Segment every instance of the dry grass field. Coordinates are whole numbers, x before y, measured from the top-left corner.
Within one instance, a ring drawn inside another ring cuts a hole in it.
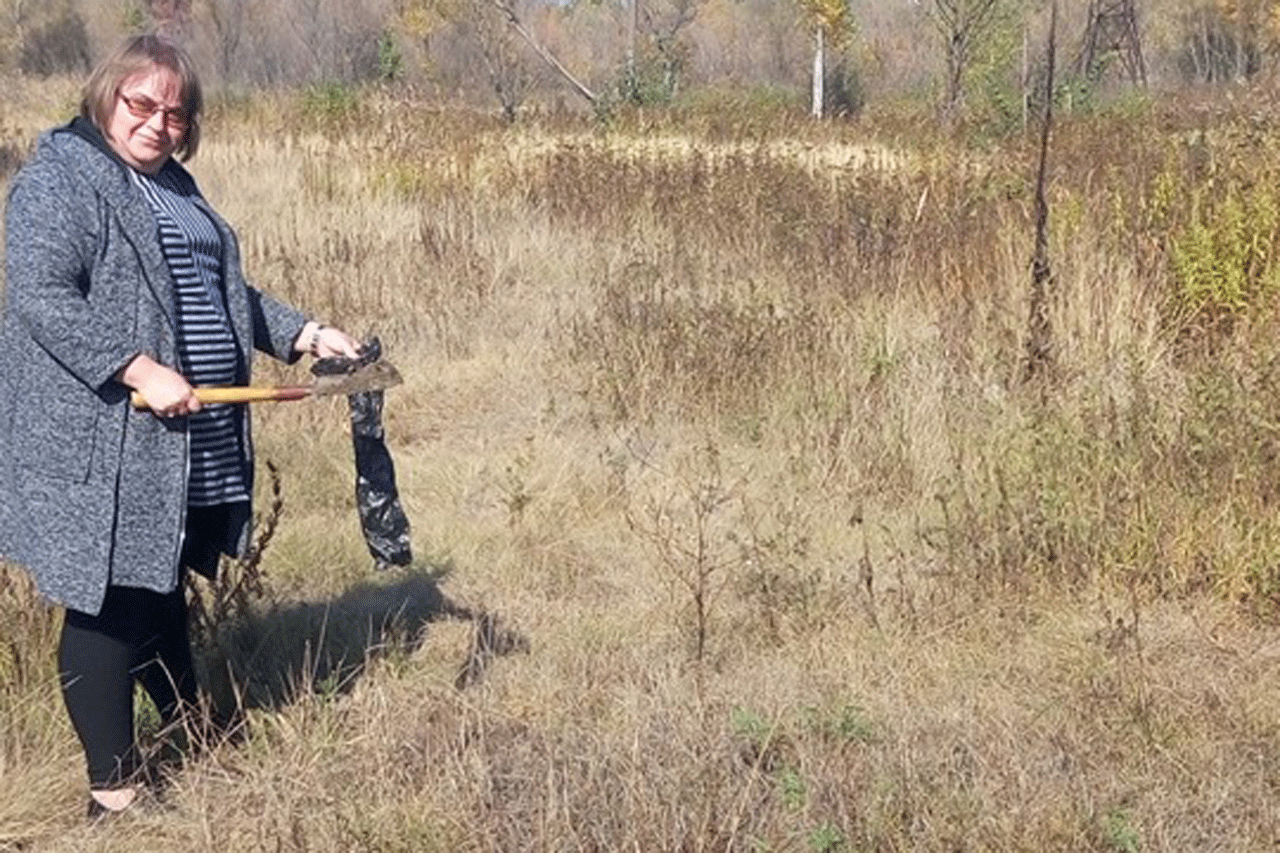
[[[359,334],[377,333],[407,381],[387,394],[386,426],[417,556],[413,567],[375,574],[359,532],[343,400],[264,405],[256,412],[260,456],[279,470],[279,524],[252,572],[263,588],[202,629],[201,659],[215,712],[239,720],[233,734],[197,750],[154,745],[167,774],[164,811],[85,828],[80,754],[61,709],[52,658],[58,622],[12,568],[0,577],[0,851],[708,851],[1267,850],[1280,843],[1280,496],[1276,286],[1280,281],[1280,113],[1259,96],[1240,109],[1152,104],[1065,119],[1053,146],[1049,192],[1053,364],[1024,382],[1035,155],[1030,139],[973,146],[913,130],[901,115],[814,126],[794,116],[622,116],[608,126],[559,116],[517,126],[362,91],[351,102],[286,94],[215,104],[194,172],[210,200],[238,227],[249,273],[259,285]],[[51,83],[16,94],[0,116],[0,146],[19,153],[74,100],[73,88]]]

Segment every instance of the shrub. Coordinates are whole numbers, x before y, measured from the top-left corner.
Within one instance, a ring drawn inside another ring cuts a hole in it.
[[[60,73],[80,74],[88,71],[91,63],[90,57],[89,38],[84,20],[74,10],[68,9],[56,18],[30,31],[20,47],[19,66],[23,73],[41,77],[46,77]]]

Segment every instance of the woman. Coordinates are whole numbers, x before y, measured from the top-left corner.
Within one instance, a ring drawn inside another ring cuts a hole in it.
[[[78,118],[43,135],[32,158],[12,180],[6,211],[6,274],[0,382],[0,554],[29,569],[44,596],[66,608],[58,655],[65,704],[88,762],[91,817],[128,808],[139,794],[139,758],[133,736],[133,681],[142,683],[167,723],[197,700],[182,579],[187,568],[212,576],[220,554],[240,554],[249,535],[253,478],[248,406],[202,405],[193,394],[195,384],[248,384],[253,347],[289,363],[303,355],[355,357],[358,342],[251,288],[243,278],[234,232],[208,205],[181,164],[199,149],[202,91],[187,54],[162,38],[141,35],[125,42],[94,71],[86,84]],[[131,390],[146,400],[145,411],[130,405]]]

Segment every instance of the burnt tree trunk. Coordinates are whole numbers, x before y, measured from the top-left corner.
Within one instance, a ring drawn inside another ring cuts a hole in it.
[[[1047,67],[1045,101],[1035,192],[1035,239],[1029,307],[1028,331],[1024,368],[1024,378],[1029,381],[1046,373],[1053,366],[1052,330],[1049,312],[1049,297],[1054,278],[1048,256],[1047,226],[1048,222],[1048,208],[1045,191],[1049,142],[1051,130],[1056,43],[1057,5],[1056,0],[1052,7],[1047,50]]]

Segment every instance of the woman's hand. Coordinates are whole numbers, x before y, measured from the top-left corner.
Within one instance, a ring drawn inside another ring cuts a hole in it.
[[[201,404],[195,395],[193,387],[181,374],[155,361],[145,354],[139,354],[117,374],[117,379],[141,394],[150,410],[158,417],[172,417],[193,414],[201,409]]]
[[[354,338],[339,329],[322,325],[315,321],[309,321],[302,329],[294,346],[296,351],[311,354],[318,358],[341,356],[354,359],[358,357],[361,344]]]

